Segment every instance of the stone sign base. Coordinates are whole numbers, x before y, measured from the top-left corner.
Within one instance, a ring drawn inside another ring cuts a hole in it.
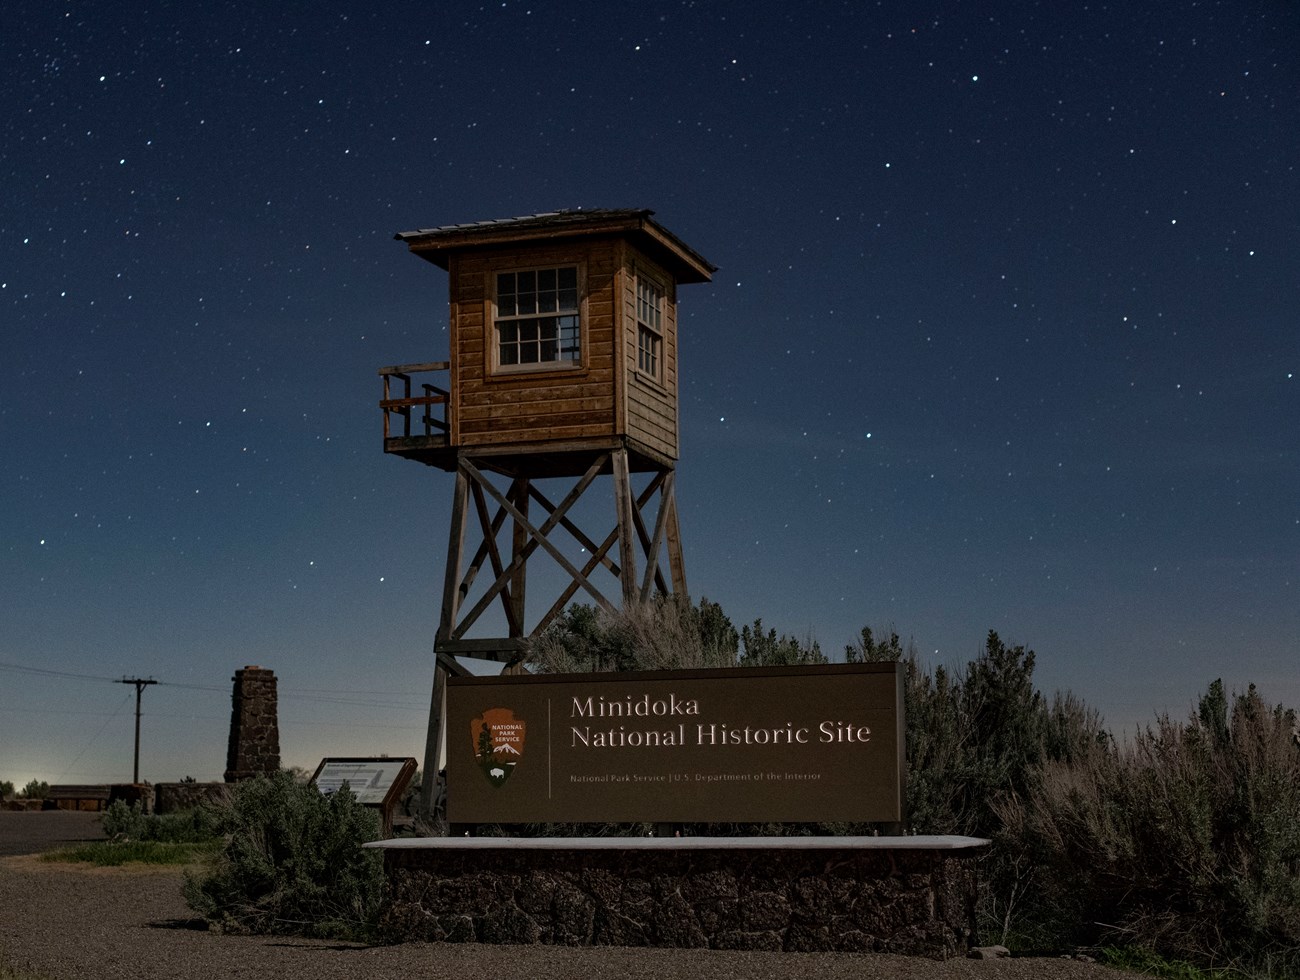
[[[442,838],[386,840],[366,846],[382,848],[389,888],[381,925],[388,940],[575,945],[610,945],[806,951],[882,952],[943,958],[965,955],[973,937],[976,884],[974,861],[988,841],[965,837],[910,837],[660,838]]]

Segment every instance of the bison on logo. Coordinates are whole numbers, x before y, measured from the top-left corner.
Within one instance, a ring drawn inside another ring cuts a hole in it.
[[[526,726],[524,720],[516,718],[512,710],[507,708],[492,708],[484,711],[482,716],[471,720],[470,733],[476,762],[492,786],[499,787],[508,779],[523,756]]]

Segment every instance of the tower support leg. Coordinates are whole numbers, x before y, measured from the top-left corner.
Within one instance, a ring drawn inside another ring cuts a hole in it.
[[[634,520],[634,508],[627,450],[621,449],[614,452],[611,459],[615,488],[620,575],[624,607],[635,603],[638,597],[635,567],[636,563],[633,539],[635,529]]]

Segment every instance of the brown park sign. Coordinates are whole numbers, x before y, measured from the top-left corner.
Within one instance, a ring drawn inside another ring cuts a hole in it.
[[[901,821],[903,812],[903,727],[901,667],[894,663],[800,667],[451,678],[447,681],[447,818],[454,823],[590,822],[722,822]]]

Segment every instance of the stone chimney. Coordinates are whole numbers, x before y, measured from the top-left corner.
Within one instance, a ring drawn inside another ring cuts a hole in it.
[[[273,671],[253,664],[236,671],[233,678],[232,709],[226,769],[224,779],[228,783],[276,771],[280,768],[280,757],[277,710],[277,682]]]

